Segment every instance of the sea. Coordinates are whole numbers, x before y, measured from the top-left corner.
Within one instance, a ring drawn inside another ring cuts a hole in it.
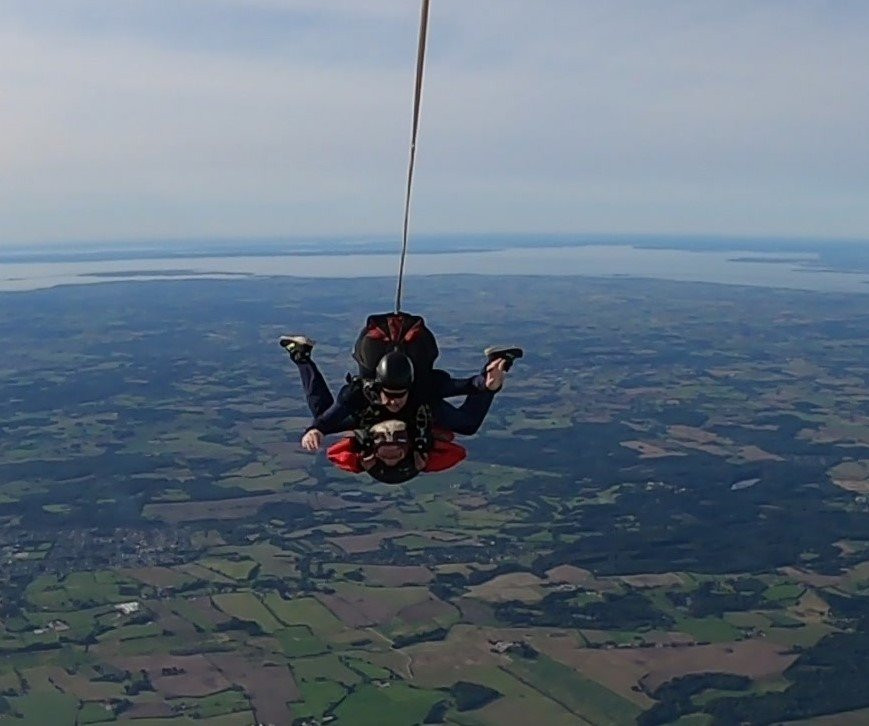
[[[819,241],[814,244],[753,241],[748,245],[741,242],[673,240],[636,241],[610,240],[598,243],[586,240],[523,238],[487,238],[484,243],[445,243],[440,250],[429,239],[419,252],[411,248],[406,261],[406,276],[462,274],[491,275],[578,276],[660,279],[842,293],[869,293],[869,265],[865,265],[869,244],[835,245]],[[144,248],[106,247],[23,248],[0,251],[0,291],[9,292],[116,281],[289,276],[316,278],[384,277],[396,275],[399,251],[385,252],[383,243],[333,241],[328,243],[246,245],[242,243],[214,245],[155,244]]]

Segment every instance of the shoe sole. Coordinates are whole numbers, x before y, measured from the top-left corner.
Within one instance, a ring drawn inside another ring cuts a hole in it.
[[[524,352],[522,348],[514,346],[492,346],[484,349],[484,355],[488,358],[498,358],[503,357],[505,358],[516,359],[524,357]]]
[[[292,343],[313,348],[315,342],[311,339],[305,336],[281,336],[279,339],[279,344],[285,348]]]

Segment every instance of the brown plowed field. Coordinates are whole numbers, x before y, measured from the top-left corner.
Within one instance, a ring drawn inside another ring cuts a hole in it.
[[[422,566],[400,566],[378,565],[365,565],[362,569],[367,581],[377,585],[387,586],[422,585],[429,583],[433,578],[431,571]]]
[[[122,685],[112,682],[92,681],[81,675],[68,673],[64,667],[52,666],[47,669],[48,679],[62,692],[71,693],[83,700],[106,700],[117,697],[122,691]]]
[[[615,592],[621,589],[617,583],[611,580],[605,579],[597,579],[591,571],[570,565],[560,565],[546,572],[548,580],[553,583],[564,583],[580,585],[587,589],[599,592]]]
[[[230,680],[243,686],[250,699],[258,723],[269,724],[291,724],[294,718],[288,702],[300,700],[301,694],[290,670],[284,665],[250,661],[237,653],[215,653],[208,656],[209,660]]]
[[[664,573],[660,574],[644,574],[620,576],[617,579],[633,587],[639,588],[662,587],[669,587],[680,586],[684,584],[682,578],[674,573]]]
[[[211,600],[210,596],[200,596],[187,599],[186,602],[193,611],[197,617],[201,618],[202,622],[210,625],[216,627],[225,623],[229,622],[230,618],[223,612],[215,608]]]
[[[647,690],[652,691],[670,679],[693,673],[714,672],[731,673],[756,678],[764,678],[779,675],[796,659],[797,655],[787,655],[783,647],[761,639],[755,639],[723,644],[667,647],[595,649],[574,647],[567,639],[550,639],[545,645],[538,640],[547,655],[577,669],[585,675],[627,698],[635,699],[637,693],[631,688],[641,683]]]
[[[147,672],[156,691],[166,698],[185,696],[195,697],[208,695],[227,689],[232,685],[214,665],[202,655],[178,656],[160,654],[156,655],[119,657],[111,660],[112,664],[134,673],[143,669]],[[162,668],[176,668],[183,671],[177,675],[162,676]]]
[[[362,535],[350,535],[326,538],[329,542],[339,547],[349,554],[355,554],[377,550],[383,540],[404,535],[411,533],[404,530],[383,530],[385,531],[371,533]]]
[[[177,715],[168,703],[155,701],[151,702],[136,703],[128,710],[124,712],[123,717],[126,719],[151,719],[172,718]]]
[[[453,627],[445,641],[422,643],[406,647],[402,651],[411,657],[411,667],[416,681],[425,687],[441,687],[462,679],[467,668],[504,666],[510,664],[510,656],[495,652],[493,643],[500,641],[513,642],[527,640],[538,648],[538,640],[557,637],[562,631],[543,628],[499,628],[479,627],[461,624]],[[576,641],[568,635],[564,637],[575,647]]]
[[[179,616],[171,610],[171,606],[168,602],[158,601],[146,601],[145,605],[158,616],[160,628],[168,632],[177,635],[184,635],[194,637],[197,632],[193,624]]]
[[[329,610],[350,627],[361,627],[386,624],[395,618],[401,610],[417,605],[424,605],[433,597],[423,590],[415,603],[395,597],[391,597],[389,592],[378,592],[379,588],[371,588],[367,590],[349,589],[340,594],[319,594],[315,595]]]
[[[434,624],[437,618],[447,618],[457,613],[456,610],[452,605],[438,599],[433,598],[419,603],[414,604],[404,608],[398,613],[398,618],[409,624],[431,623]]]
[[[636,440],[622,441],[619,445],[635,451],[639,454],[641,459],[646,459],[661,458],[671,456],[684,456],[684,452],[666,450],[652,443]]]
[[[824,575],[810,572],[791,567],[781,567],[778,571],[782,574],[798,582],[810,585],[814,587],[840,586],[844,578],[840,575]]]
[[[543,597],[544,593],[542,587],[546,582],[530,572],[516,572],[497,576],[487,582],[469,587],[468,596],[489,602],[506,602],[515,600],[528,603],[539,602]]]

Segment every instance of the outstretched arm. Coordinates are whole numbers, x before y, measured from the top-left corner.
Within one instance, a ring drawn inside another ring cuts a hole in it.
[[[486,364],[481,373],[468,378],[454,378],[448,372],[438,369],[434,369],[432,377],[432,386],[433,400],[459,396],[465,396],[489,392],[497,392],[502,387],[508,366],[504,358],[493,360]]]
[[[346,404],[339,399],[323,413],[315,418],[308,430],[316,429],[325,434],[339,433],[345,431],[353,430],[353,424],[352,409]]]
[[[432,373],[431,386],[432,400],[461,396],[473,395],[485,391],[485,377],[481,374],[466,378],[454,378],[447,371],[436,369]]]
[[[489,410],[495,394],[491,392],[486,392],[480,395],[467,396],[461,406],[457,407],[443,400],[436,403],[433,407],[434,424],[460,435],[473,435],[478,431]]]
[[[303,448],[308,451],[317,451],[322,444],[324,435],[354,430],[354,408],[348,385],[344,386],[339,393],[336,401],[327,409],[315,417],[312,423],[305,432],[301,441]]]
[[[489,410],[496,393],[502,388],[506,373],[506,362],[502,359],[496,359],[487,364],[483,379],[485,383],[482,391],[477,391],[477,395],[468,395],[461,406],[457,407],[443,400],[437,401],[433,407],[434,423],[455,433],[463,435],[473,435],[478,431]]]

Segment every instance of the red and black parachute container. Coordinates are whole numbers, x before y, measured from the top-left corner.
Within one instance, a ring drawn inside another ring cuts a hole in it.
[[[364,378],[374,378],[376,367],[382,356],[392,351],[402,352],[412,360],[417,380],[429,376],[439,353],[436,339],[421,316],[400,312],[370,315],[354,346],[353,357],[359,365],[359,373]]]

